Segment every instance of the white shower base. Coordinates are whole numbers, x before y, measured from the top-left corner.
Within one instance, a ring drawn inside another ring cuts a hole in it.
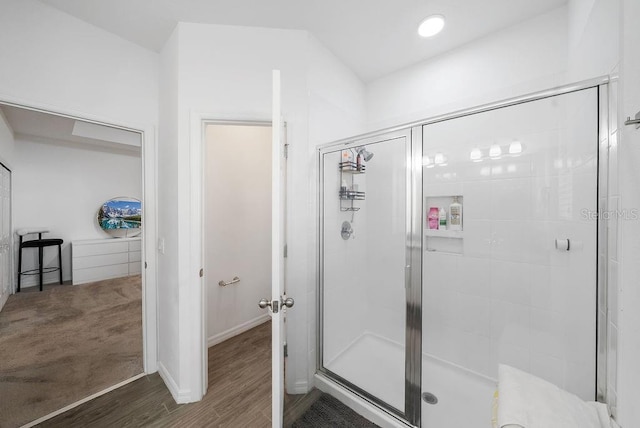
[[[422,392],[430,392],[438,397],[438,404],[432,405],[422,402],[422,428],[491,428],[491,409],[493,397],[496,388],[495,381],[432,357],[423,354]],[[370,333],[365,333],[324,367],[328,369],[394,407],[404,410],[404,375],[405,361],[404,346]]]
[[[370,333],[365,333],[324,367],[335,373],[390,405],[400,410],[404,410],[405,366],[405,360],[404,349],[400,346],[376,335]],[[377,376],[371,376],[374,372]]]

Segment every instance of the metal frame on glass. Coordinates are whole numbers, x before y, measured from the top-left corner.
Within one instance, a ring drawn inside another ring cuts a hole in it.
[[[599,112],[598,135],[598,190],[597,211],[605,210],[608,197],[607,179],[608,173],[609,126],[608,119],[612,106],[607,105],[610,77],[606,76],[458,111],[410,123],[337,141],[320,146],[318,150],[319,173],[318,178],[318,244],[318,263],[317,290],[318,294],[317,333],[317,370],[323,375],[380,407],[405,423],[420,426],[421,416],[420,412],[422,333],[422,268],[422,126],[534,101],[591,88],[598,88],[598,108]],[[407,271],[405,277],[407,292],[406,358],[405,377],[405,413],[401,412],[334,373],[323,367],[323,268],[323,208],[324,188],[323,155],[330,152],[394,138],[394,136],[408,135],[407,166]],[[603,335],[597,335],[596,352],[596,383],[593,396],[600,401],[606,401],[606,354],[601,358],[597,352],[603,342],[607,343],[606,328]],[[599,318],[600,311],[607,315],[607,289],[606,264],[598,262],[596,292],[605,298],[599,298],[596,309],[597,322],[608,322]],[[597,224],[597,254],[608,245],[608,239],[605,220],[599,216]]]
[[[609,236],[607,224],[607,219],[599,214],[597,222],[597,283],[598,303],[596,323],[596,401],[607,402],[608,364],[608,324],[609,320],[608,307],[608,248]],[[615,107],[609,105],[611,85],[599,85],[598,98],[599,107],[598,118],[598,175],[597,198],[597,213],[603,213],[608,210],[609,196],[609,154],[610,116],[617,118]]]
[[[319,198],[318,203],[319,213],[318,231],[319,235],[318,270],[318,312],[317,319],[319,331],[317,347],[318,351],[317,367],[319,372],[365,399],[377,405],[403,422],[416,426],[420,425],[421,355],[421,273],[422,269],[421,250],[421,229],[420,214],[414,219],[416,203],[421,204],[422,168],[415,167],[415,153],[421,153],[421,140],[417,145],[410,128],[375,135],[367,138],[358,138],[324,147],[319,150]],[[397,409],[339,375],[323,366],[324,309],[323,293],[324,289],[324,244],[323,240],[324,232],[323,214],[324,208],[324,155],[351,148],[392,140],[404,138],[406,146],[406,217],[405,222],[406,244],[405,286],[407,297],[406,305],[405,390],[405,409]]]

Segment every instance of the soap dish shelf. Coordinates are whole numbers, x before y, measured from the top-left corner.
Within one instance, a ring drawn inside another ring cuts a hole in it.
[[[365,165],[361,164],[358,167],[358,164],[354,162],[340,162],[339,165],[339,169],[342,173],[361,174],[365,173],[366,167]]]
[[[365,200],[365,192],[348,190],[339,192],[340,206],[340,211],[345,212],[356,212],[360,210],[360,207],[354,206],[353,202]],[[346,203],[342,202],[345,201]]]
[[[357,191],[348,190],[344,191],[340,191],[339,194],[339,198],[342,200],[365,200],[365,192]]]
[[[444,230],[434,229],[425,229],[424,234],[428,237],[448,238],[457,239],[463,239],[463,231]]]

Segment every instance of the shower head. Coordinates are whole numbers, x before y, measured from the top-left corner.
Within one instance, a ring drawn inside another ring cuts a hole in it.
[[[357,149],[357,154],[361,155],[365,162],[366,161],[370,161],[374,154],[373,153],[368,151],[365,147],[360,147],[358,148]]]

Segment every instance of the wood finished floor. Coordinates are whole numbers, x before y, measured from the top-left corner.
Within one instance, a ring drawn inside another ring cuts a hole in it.
[[[42,427],[131,427],[142,426],[165,427],[271,427],[271,323],[267,322],[209,349],[209,389],[202,401],[190,404],[177,405],[158,374],[150,375],[93,400],[41,424]],[[309,401],[297,396],[290,398],[291,403]]]

